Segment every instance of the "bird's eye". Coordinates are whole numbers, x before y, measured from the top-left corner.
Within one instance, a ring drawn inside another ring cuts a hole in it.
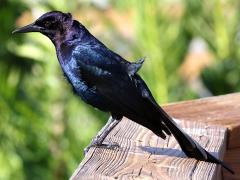
[[[44,26],[48,28],[49,26],[50,28],[51,23],[49,21],[45,21],[47,22],[44,22]]]

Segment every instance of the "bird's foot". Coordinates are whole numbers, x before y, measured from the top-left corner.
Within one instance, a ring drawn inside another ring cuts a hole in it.
[[[94,146],[96,147],[108,149],[115,150],[120,148],[120,145],[118,143],[114,142],[112,143],[103,143],[99,145]]]
[[[87,153],[91,147],[105,148],[106,149],[115,150],[120,148],[120,145],[118,143],[114,142],[112,143],[95,143],[91,144],[84,149],[84,155],[86,156]]]

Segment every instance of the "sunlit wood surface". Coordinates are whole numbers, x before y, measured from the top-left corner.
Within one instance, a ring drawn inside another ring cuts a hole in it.
[[[164,179],[222,179],[223,173],[224,179],[240,179],[239,170],[240,165],[239,158],[240,151],[239,134],[238,130],[240,125],[240,93],[208,98],[165,105],[164,108],[179,124],[184,130],[204,147],[222,160],[227,147],[227,139],[228,141],[228,149],[225,158],[226,162],[235,170],[236,174],[232,175],[226,171],[222,172],[220,166],[210,163],[198,161],[194,159],[188,158],[184,155],[174,137],[168,137],[165,141],[155,136],[152,132],[141,126],[125,118],[119,124],[108,136],[104,141],[108,143],[118,143],[121,148],[115,150],[100,148],[91,148],[86,156],[72,175],[71,179]],[[229,130],[227,134],[227,127]]]

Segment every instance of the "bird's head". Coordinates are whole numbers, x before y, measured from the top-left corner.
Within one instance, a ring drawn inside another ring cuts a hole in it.
[[[51,39],[54,43],[57,39],[60,39],[64,37],[70,29],[73,21],[72,16],[70,13],[63,13],[59,11],[54,11],[43,14],[41,17],[40,17],[34,22],[33,23],[20,28],[13,31],[13,34],[18,33],[38,32],[39,32],[45,35]]]

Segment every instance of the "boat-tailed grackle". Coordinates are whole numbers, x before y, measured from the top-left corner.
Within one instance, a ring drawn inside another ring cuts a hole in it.
[[[46,36],[52,41],[55,46],[58,59],[64,74],[72,86],[75,93],[80,96],[83,101],[103,111],[112,113],[112,120],[106,125],[107,133],[102,133],[93,140],[92,145],[102,145],[103,140],[109,132],[124,116],[139,124],[144,126],[149,129],[158,136],[164,139],[171,134],[175,137],[183,151],[187,156],[199,160],[213,163],[220,164],[233,174],[233,172],[226,164],[209,153],[179,127],[174,121],[157,103],[154,99],[149,89],[141,77],[137,73],[141,67],[144,60],[142,59],[135,63],[131,63],[109,49],[97,39],[80,23],[72,18],[71,13],[63,13],[59,11],[53,11],[45,14],[31,24],[16,30],[12,33],[18,33],[39,32]]]

